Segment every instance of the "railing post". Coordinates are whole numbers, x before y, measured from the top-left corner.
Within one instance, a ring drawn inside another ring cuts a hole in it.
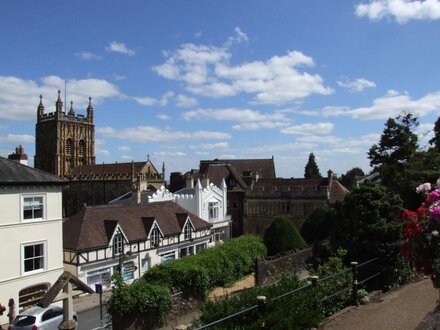
[[[358,262],[352,262],[350,263],[352,270],[352,302],[354,306],[358,306],[359,305],[358,300],[358,287],[357,270]]]
[[[309,279],[311,282],[313,287],[316,287],[317,286],[317,282],[319,278],[319,276],[315,275],[314,276],[310,276]]]
[[[257,296],[258,308],[259,315],[260,314],[264,316],[266,312],[266,296]],[[265,327],[265,323],[263,320],[263,322],[260,326],[263,330]]]

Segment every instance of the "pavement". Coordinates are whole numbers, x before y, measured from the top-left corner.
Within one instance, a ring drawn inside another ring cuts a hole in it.
[[[372,329],[377,330],[429,330],[440,329],[440,314],[438,308],[439,290],[433,288],[431,280],[428,277],[423,279],[406,285],[387,293],[377,295],[371,298],[370,302],[366,304],[346,309],[345,312],[337,314],[329,319],[330,320],[319,328],[322,330],[368,330]]]

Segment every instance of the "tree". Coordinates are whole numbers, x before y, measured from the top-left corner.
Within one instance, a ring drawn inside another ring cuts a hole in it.
[[[415,188],[409,184],[406,176],[409,162],[415,154],[418,148],[418,140],[417,136],[413,131],[418,124],[418,119],[409,113],[400,115],[395,118],[389,118],[385,124],[385,128],[378,144],[374,144],[370,149],[367,156],[370,160],[370,165],[375,168],[373,170],[379,172],[382,184],[394,192],[402,196],[407,195]],[[405,206],[407,206],[405,198]]]
[[[308,160],[308,161],[305,167],[305,171],[304,178],[309,179],[322,178],[322,175],[320,174],[318,166],[315,160],[315,157],[313,153],[310,153]]]
[[[288,219],[284,217],[276,217],[266,231],[263,239],[268,251],[268,255],[273,255],[297,248],[301,248],[307,245],[304,240],[300,234],[296,226]]]
[[[357,177],[361,177],[366,175],[365,174],[362,169],[358,167],[354,167],[341,176],[340,183],[349,190],[351,190],[357,187]]]
[[[436,150],[440,151],[440,116],[435,123],[434,128],[434,136],[429,142]]]
[[[335,210],[326,208],[317,208],[311,213],[302,226],[300,231],[301,235],[305,240],[309,244],[313,243],[317,241],[321,241],[327,238],[334,227],[335,215]]]
[[[363,262],[379,256],[379,259],[366,268],[367,273],[371,274],[382,271],[379,279],[374,281],[382,288],[395,283],[403,271],[402,264],[402,259],[399,254],[402,240],[403,222],[400,217],[402,210],[402,202],[399,196],[391,192],[384,187],[377,187],[368,182],[345,196],[344,200],[337,204],[337,214],[335,220],[335,228],[331,235],[331,246],[335,250],[341,247],[347,250],[347,261]]]

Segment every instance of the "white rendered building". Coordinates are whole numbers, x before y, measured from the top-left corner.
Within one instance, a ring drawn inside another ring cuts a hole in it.
[[[211,232],[213,236],[211,246],[231,237],[231,218],[227,213],[227,187],[224,179],[222,182],[220,188],[211,183],[210,184],[208,179],[197,180],[196,187],[190,188],[185,188],[178,191],[173,194],[163,187],[147,199],[149,203],[161,201],[173,201],[182,207],[195,214],[202,219],[212,224]]]
[[[49,289],[63,272],[62,211],[62,188],[67,184],[66,180],[21,164],[17,162],[0,157],[0,242],[1,246],[0,261],[1,268],[0,275],[0,302],[6,307],[10,298],[13,298],[18,309],[34,304],[40,300],[45,291]],[[0,324],[7,323],[7,310],[0,318]]]

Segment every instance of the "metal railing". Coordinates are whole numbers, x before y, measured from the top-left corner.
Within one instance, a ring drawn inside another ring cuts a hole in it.
[[[352,273],[352,283],[341,289],[319,300],[320,303],[324,302],[351,290],[351,304],[357,306],[359,305],[358,296],[358,287],[368,281],[376,277],[381,274],[381,271],[365,278],[358,282],[358,269],[378,260],[380,258],[376,257],[360,264],[356,262],[351,262],[350,266],[337,273],[332,274],[322,278],[318,278],[318,276],[311,276],[309,283],[301,287],[292,290],[276,297],[270,299],[271,303],[285,297],[290,296],[302,291],[312,288],[317,287],[319,284],[350,272]],[[266,296],[257,296],[257,304],[249,307],[243,310],[222,318],[199,327],[197,330],[207,329],[213,326],[235,318],[253,310],[258,310],[258,313],[264,313],[266,308]]]

